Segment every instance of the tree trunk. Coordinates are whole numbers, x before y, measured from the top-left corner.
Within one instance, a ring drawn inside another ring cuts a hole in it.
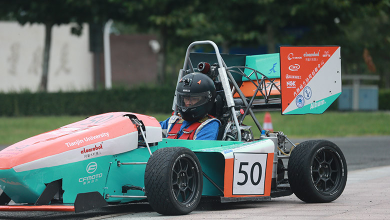
[[[274,32],[273,28],[271,24],[267,24],[266,34],[267,36],[267,45],[268,53],[275,53],[275,45]]]
[[[158,81],[160,85],[163,85],[165,82],[166,78],[165,74],[166,70],[166,51],[167,43],[165,30],[163,29],[160,33],[161,35],[159,40],[160,46],[160,50],[158,54],[158,58],[157,64],[158,70]]]
[[[42,92],[47,92],[48,77],[49,65],[50,55],[51,41],[51,37],[53,24],[51,23],[45,23],[45,42],[43,58],[42,71],[41,82],[40,82],[38,90]]]

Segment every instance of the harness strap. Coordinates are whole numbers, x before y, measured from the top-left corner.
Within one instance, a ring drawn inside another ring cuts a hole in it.
[[[174,124],[171,130],[172,131],[169,131],[167,138],[170,139],[177,139],[178,135],[179,132],[182,125],[182,122],[184,121],[180,120],[178,121],[176,121],[178,122]]]
[[[173,126],[167,137],[168,139],[179,139],[190,140],[194,140],[194,136],[196,138],[197,133],[201,130],[200,129],[204,127],[205,125],[214,120],[219,120],[213,117],[214,116],[207,115],[207,116],[200,120],[191,124],[188,128],[184,129],[183,130],[183,134],[178,138],[178,134],[181,128],[183,121],[183,119],[178,120]]]
[[[197,128],[202,124],[199,122],[195,122],[192,124],[188,127],[189,128],[183,129],[183,133],[180,137],[179,139],[192,140],[193,140],[193,138],[195,134],[195,132],[193,131],[197,130]]]

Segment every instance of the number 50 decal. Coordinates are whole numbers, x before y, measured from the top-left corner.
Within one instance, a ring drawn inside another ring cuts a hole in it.
[[[233,188],[233,195],[264,195],[265,176],[267,161],[267,154],[245,153],[234,153],[234,165]]]

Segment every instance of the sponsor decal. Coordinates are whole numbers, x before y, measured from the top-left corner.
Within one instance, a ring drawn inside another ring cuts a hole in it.
[[[191,91],[187,89],[183,89],[183,92],[189,92]]]
[[[312,96],[312,91],[310,87],[308,86],[307,85],[304,89],[303,94],[306,100],[309,100]]]
[[[319,56],[319,52],[321,51],[316,52],[318,53],[314,52],[310,53],[306,52],[304,53],[304,57],[318,57]]]
[[[97,163],[95,162],[91,162],[87,165],[86,170],[89,174],[90,174],[94,173],[97,169]]]
[[[98,182],[98,179],[102,178],[102,173],[98,173],[100,174],[96,174],[80,178],[79,177],[79,182],[82,183],[83,183],[83,185],[89,184],[91,183]]]
[[[305,103],[304,98],[302,95],[298,95],[296,98],[296,104],[298,108],[302,108],[304,105],[304,101]]]
[[[109,137],[109,133],[107,132],[103,133],[100,133],[102,134],[86,137],[85,138],[76,140],[77,141],[69,142],[65,143],[65,144],[67,147],[80,146],[80,145],[90,141],[106,137]]]
[[[227,149],[229,150],[225,150],[221,153],[226,154],[233,152],[233,149]]]
[[[271,68],[269,73],[267,74],[271,74],[276,73],[275,67],[277,64],[278,63],[274,63],[272,68]]]
[[[320,51],[316,52],[318,53],[314,52],[311,53],[305,52],[304,57],[305,57],[305,61],[318,61],[318,59]]]
[[[302,57],[298,56],[294,56],[293,52],[292,54],[291,52],[289,55],[288,53],[287,59],[289,60],[298,59],[302,59]]]
[[[286,79],[301,79],[301,76],[291,75],[286,74]]]
[[[298,71],[300,69],[300,65],[298,64],[292,64],[294,65],[290,65],[289,68],[290,71]]]
[[[306,78],[306,79],[303,80],[302,84],[300,84],[298,88],[294,91],[294,96],[295,96],[300,93],[300,92],[303,88],[304,87],[308,84],[311,79],[315,76],[325,63],[323,60],[322,62],[318,64]]]
[[[323,105],[326,104],[325,100],[320,100],[320,101],[312,103],[311,104],[310,109],[313,109]]]
[[[287,88],[296,88],[296,81],[287,81]]]
[[[92,174],[92,175],[87,176],[79,178],[79,183],[83,183],[83,185],[84,185],[96,182],[98,181],[98,179],[102,178],[103,174],[102,173],[94,174],[93,174],[97,169],[97,163],[95,162],[91,162],[87,165],[86,169],[87,173]]]
[[[98,145],[93,146],[95,147],[89,148],[84,148],[81,152],[81,154],[85,157],[83,158],[88,158],[100,155],[103,153],[101,151],[103,148],[102,144]]]
[[[324,54],[321,56],[326,57],[330,57],[330,55],[329,51],[324,51]]]

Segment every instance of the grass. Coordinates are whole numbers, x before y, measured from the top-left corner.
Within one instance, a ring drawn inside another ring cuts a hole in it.
[[[317,138],[324,137],[368,136],[390,135],[390,112],[326,112],[321,115],[303,115],[281,116],[279,112],[271,112],[272,121],[273,127],[275,131],[282,131],[289,137],[313,137]],[[9,145],[38,134],[49,131],[74,122],[84,119],[86,116],[49,116],[47,117],[0,117],[0,145]],[[253,126],[254,137],[258,137],[260,134],[250,116],[247,116],[244,123]],[[156,119],[160,121],[164,120],[170,116],[167,114],[153,114]],[[265,113],[255,113],[261,125],[262,125]]]
[[[321,115],[289,115],[283,116],[278,113],[274,112],[271,115],[273,127],[274,131],[282,131],[290,137],[336,137],[359,136],[371,136],[390,135],[390,112],[326,112]],[[257,113],[256,116],[262,125],[265,113]],[[245,121],[249,125],[255,126],[250,116]],[[256,138],[259,134],[256,129],[253,129]]]

